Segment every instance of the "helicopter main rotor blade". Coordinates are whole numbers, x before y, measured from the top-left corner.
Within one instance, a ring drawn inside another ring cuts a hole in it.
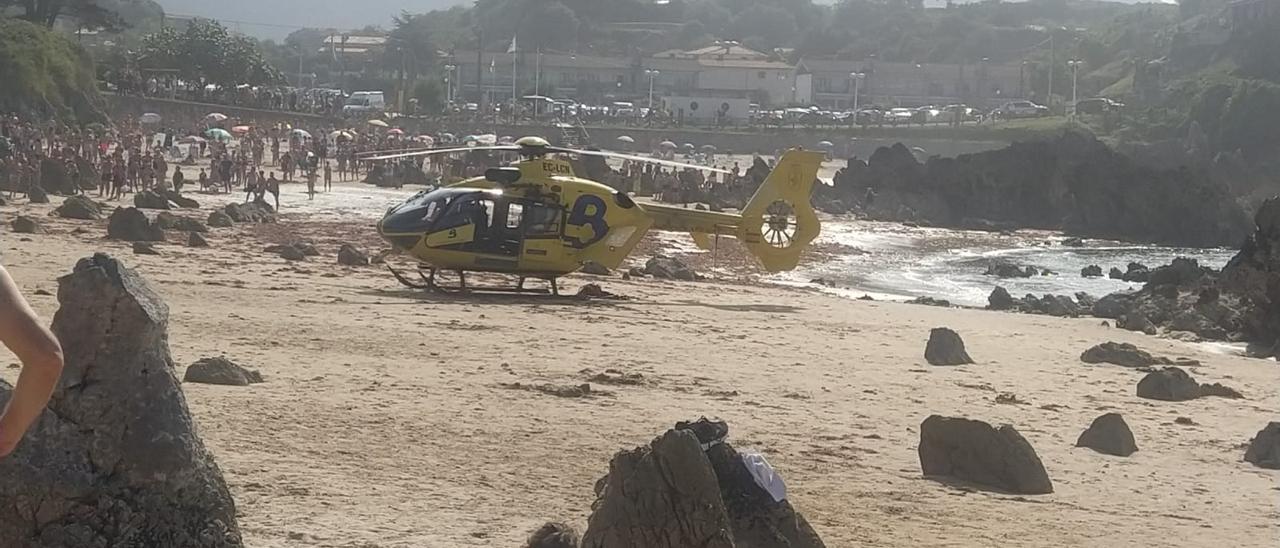
[[[397,153],[374,156],[363,157],[362,160],[373,161],[389,160],[410,157],[460,153],[475,151],[520,151],[521,147],[514,145],[497,145],[493,146],[462,147],[422,150],[414,152]]]
[[[682,162],[652,158],[642,156],[606,151],[583,150],[557,147],[547,147],[546,150],[550,152],[560,152],[571,153],[588,156],[597,156],[630,160],[669,166],[688,168],[710,171],[721,173],[731,173],[727,170],[701,165]]]

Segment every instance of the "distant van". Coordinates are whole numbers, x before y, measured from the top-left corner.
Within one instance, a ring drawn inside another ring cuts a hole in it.
[[[380,91],[356,91],[351,94],[346,101],[343,107],[343,114],[356,114],[382,112],[386,109],[386,105],[384,92]]]

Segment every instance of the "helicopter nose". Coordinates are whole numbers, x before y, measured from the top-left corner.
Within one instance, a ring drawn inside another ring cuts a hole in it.
[[[377,230],[380,236],[394,247],[400,250],[408,250],[414,248],[429,229],[429,224],[425,219],[425,208],[419,207],[401,207],[391,209],[377,225]]]

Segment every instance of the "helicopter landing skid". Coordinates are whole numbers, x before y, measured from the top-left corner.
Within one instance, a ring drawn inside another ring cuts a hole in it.
[[[445,287],[436,283],[437,268],[419,264],[416,275],[422,280],[422,284],[409,279],[405,275],[388,265],[388,269],[399,282],[409,288],[444,293],[491,292],[522,293],[559,295],[557,280],[553,277],[543,278],[550,284],[550,289],[531,289],[523,287],[528,277],[520,276],[516,287],[468,287],[466,283],[465,271],[457,270],[459,283],[457,287]]]

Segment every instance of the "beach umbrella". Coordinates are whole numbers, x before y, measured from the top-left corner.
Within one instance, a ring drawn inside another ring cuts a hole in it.
[[[335,140],[340,138],[351,139],[354,137],[350,132],[343,130],[337,130],[329,133],[329,138]]]
[[[232,134],[223,129],[219,128],[211,128],[205,132],[206,137],[220,141],[228,141],[232,140]]]
[[[245,125],[239,125],[241,126],[236,126],[231,129],[232,133],[239,134],[246,134],[252,129],[251,126]]]
[[[717,150],[716,146],[710,144],[706,144],[701,147],[701,150],[708,152],[713,152]]]
[[[659,143],[659,147],[663,148],[674,149],[678,147],[674,142],[670,141],[664,141]]]
[[[389,135],[403,135],[404,131],[402,129],[396,128],[392,128],[394,129],[390,129],[387,133]]]
[[[214,112],[206,115],[203,120],[207,123],[215,123],[224,121],[228,118],[225,114]]]
[[[464,143],[475,142],[479,140],[477,136],[473,135],[465,135],[460,141]]]
[[[682,148],[686,150],[695,150],[696,148],[694,144],[690,143],[685,143]]]
[[[194,144],[203,142],[207,141],[203,138],[198,136],[190,135],[179,139],[178,142],[184,144]]]
[[[149,124],[159,123],[162,119],[161,115],[152,112],[148,112],[141,115],[138,122]]]
[[[414,138],[418,141],[429,147],[434,145],[435,139],[428,135],[419,135]]]
[[[373,126],[385,128],[390,126],[386,122],[378,119],[372,119],[368,121],[368,124]]]
[[[623,143],[627,143],[630,144],[635,142],[635,141],[632,137],[625,135],[621,136],[619,136],[616,140]]]
[[[927,155],[927,151],[923,148],[918,146],[916,146],[911,149],[915,154],[922,155]]]
[[[295,129],[291,131],[291,136],[302,139],[311,139],[312,135],[308,131],[301,129]]]
[[[448,142],[454,141],[457,137],[451,133],[446,132],[439,134],[439,138],[443,141]]]
[[[514,143],[515,138],[511,136],[502,136],[496,141],[500,144],[507,144]]]
[[[834,147],[834,145],[832,142],[824,140],[817,143],[817,147],[826,149],[830,149]]]

